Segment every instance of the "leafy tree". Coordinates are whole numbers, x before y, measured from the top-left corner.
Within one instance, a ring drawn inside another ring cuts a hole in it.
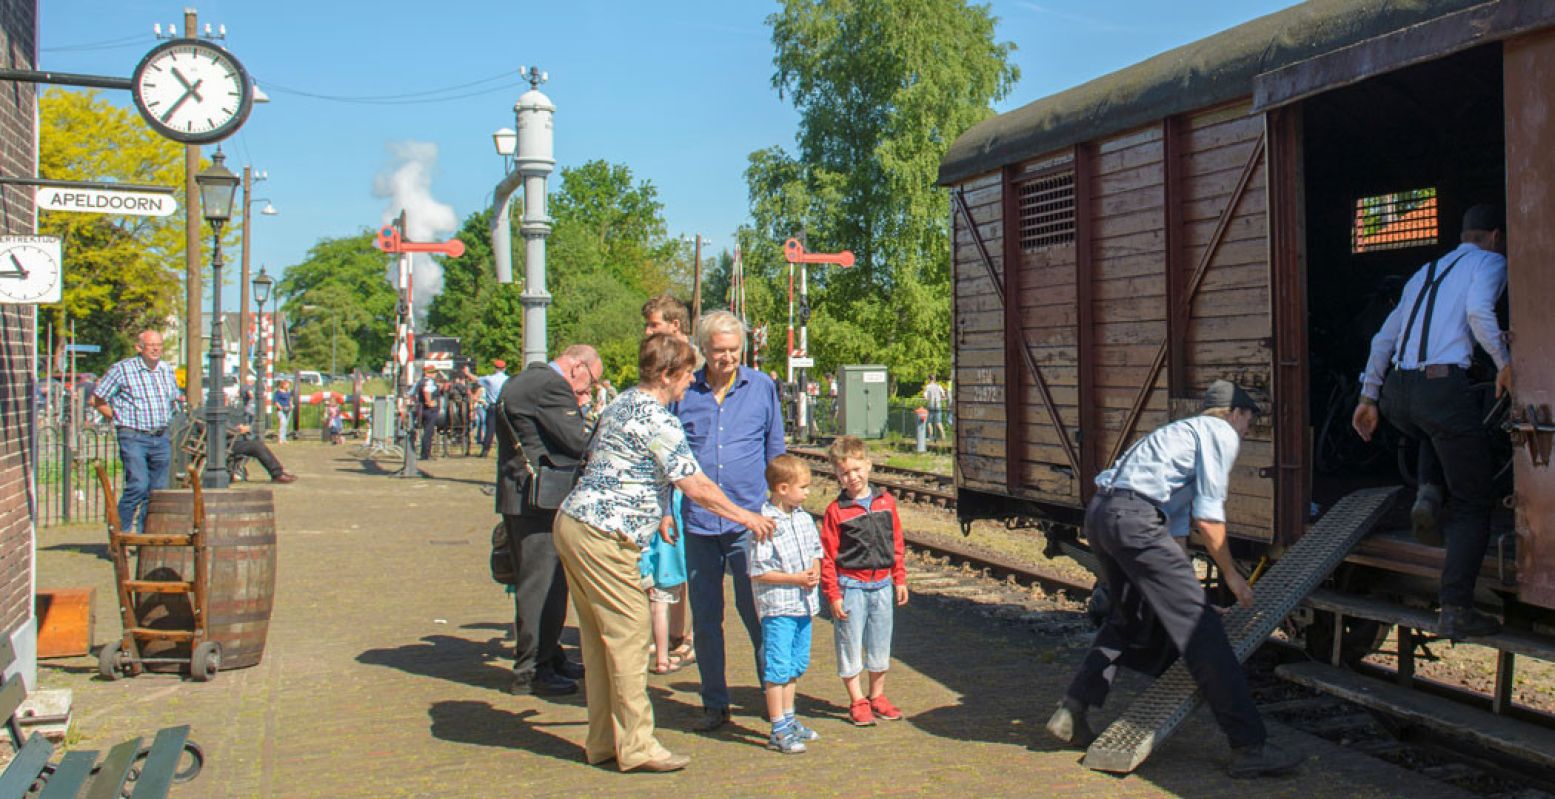
[[[339,319],[339,337],[352,339],[357,348],[351,359],[337,357],[341,370],[355,365],[376,371],[390,358],[399,296],[388,281],[389,258],[372,246],[377,231],[364,230],[352,236],[321,239],[300,263],[288,267],[275,288],[288,319],[323,318],[325,331],[308,335],[324,337],[321,361],[317,344],[293,343],[298,349],[293,358],[294,363],[327,368],[329,363],[328,318]],[[314,306],[317,310],[303,311],[303,305]],[[337,356],[345,351],[337,348]]]
[[[756,261],[768,274],[776,271],[770,248],[801,231],[813,251],[849,249],[857,253],[858,267],[846,270],[829,267],[811,271],[813,353],[824,372],[846,362],[886,362],[906,382],[949,367],[949,237],[946,193],[935,185],[938,163],[954,137],[992,112],[990,103],[1006,95],[1019,74],[1008,58],[1014,45],[994,42],[995,21],[988,8],[957,0],[784,0],[781,10],[768,18],[775,49],[773,87],[792,100],[801,115],[797,160],[776,147],[753,153],[746,175],[754,222],[746,262]]]
[[[100,370],[130,352],[137,330],[163,325],[170,316],[182,316],[184,291],[184,213],[161,218],[41,211],[39,234],[61,237],[64,256],[64,287],[62,303],[45,309],[40,318],[59,333],[66,331],[67,319],[77,321],[77,338],[104,346],[101,355],[83,356],[80,368]],[[51,87],[39,101],[39,175],[50,179],[104,181],[171,186],[183,186],[184,147],[151,132],[134,112],[102,100],[96,91],[71,91]],[[209,225],[205,225],[201,247],[209,247]],[[186,211],[191,208],[187,197],[177,196]],[[236,236],[231,225],[225,235]]]

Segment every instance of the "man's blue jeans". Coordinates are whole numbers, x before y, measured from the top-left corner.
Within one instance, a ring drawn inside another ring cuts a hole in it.
[[[760,622],[756,613],[749,573],[750,533],[743,532],[714,535],[686,534],[686,554],[688,573],[688,595],[693,618],[694,647],[702,684],[701,697],[705,708],[721,710],[729,708],[730,701],[725,672],[725,647],[723,630],[724,608],[724,575],[727,568],[733,575],[736,608],[753,644],[757,681],[763,672],[764,655]]]
[[[118,506],[120,522],[125,532],[136,531],[143,532],[150,491],[167,487],[171,455],[170,441],[167,435],[154,436],[138,431],[121,427],[117,432],[124,475],[124,487]]]

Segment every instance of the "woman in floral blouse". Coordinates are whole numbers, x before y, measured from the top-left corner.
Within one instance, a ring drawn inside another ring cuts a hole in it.
[[[581,480],[561,506],[554,526],[554,540],[578,616],[585,669],[589,726],[584,755],[592,765],[615,759],[620,770],[673,771],[686,767],[690,757],[672,754],[655,739],[653,715],[646,688],[651,607],[638,570],[641,553],[658,531],[673,488],[716,514],[751,529],[758,539],[771,535],[772,521],[734,505],[700,468],[687,443],[678,419],[664,407],[681,399],[692,378],[696,355],[687,342],[663,333],[646,338],[639,349],[639,383],[612,402],[602,414]]]

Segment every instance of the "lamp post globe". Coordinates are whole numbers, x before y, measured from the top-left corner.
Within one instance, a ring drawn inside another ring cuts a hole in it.
[[[231,217],[234,198],[241,179],[224,166],[225,157],[218,147],[210,166],[194,176],[200,192],[202,214],[213,230],[212,328],[209,355],[209,370],[214,385],[207,386],[205,421],[207,436],[207,448],[205,469],[201,481],[205,488],[227,488],[230,484],[230,474],[226,465],[226,413],[225,409],[223,323],[221,308],[222,267],[221,228]]]
[[[266,350],[264,335],[259,335],[256,350],[255,387],[255,419],[254,428],[256,436],[263,441],[267,419],[266,410],[268,395],[268,388],[264,379]],[[268,276],[263,265],[260,272],[251,282],[257,309],[256,318],[263,324],[265,306],[268,301],[274,281]]]

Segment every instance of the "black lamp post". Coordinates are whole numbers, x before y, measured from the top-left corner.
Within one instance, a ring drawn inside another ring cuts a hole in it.
[[[268,395],[264,378],[265,372],[265,350],[264,337],[261,333],[257,338],[255,376],[255,419],[254,430],[259,439],[263,440],[266,424],[266,402]],[[273,283],[262,265],[260,272],[252,281],[252,289],[257,308],[256,321],[256,332],[262,328],[264,317],[264,307],[268,300]]]
[[[207,488],[227,488],[231,483],[226,464],[226,413],[223,381],[224,375],[223,321],[221,308],[222,272],[221,228],[230,219],[235,194],[241,179],[224,166],[224,156],[218,147],[210,166],[196,175],[204,217],[213,229],[212,331],[209,354],[210,382],[207,386],[205,421],[208,447],[202,485]]]

